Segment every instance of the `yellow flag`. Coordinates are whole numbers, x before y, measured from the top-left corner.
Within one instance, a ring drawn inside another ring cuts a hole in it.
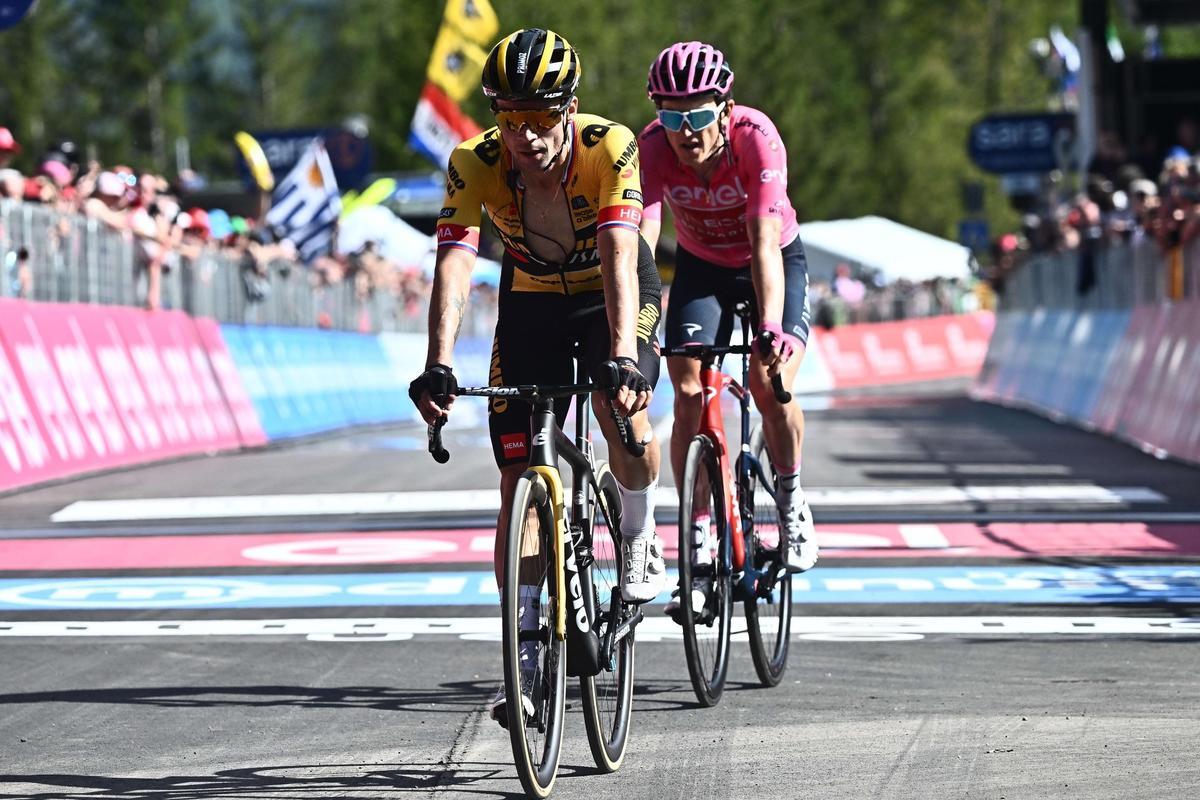
[[[375,181],[360,194],[354,193],[348,193],[342,197],[342,212],[340,217],[344,218],[350,213],[362,207],[379,204],[390,197],[396,190],[396,180],[391,178],[382,178]]]
[[[449,0],[445,9],[444,24],[452,26],[469,40],[480,46],[491,46],[499,30],[499,22],[496,14],[488,0]]]
[[[239,131],[235,135],[234,139],[256,183],[263,192],[271,192],[274,187],[274,178],[266,156],[261,146],[253,136],[243,131]]]
[[[427,78],[436,84],[455,102],[460,102],[478,89],[485,60],[487,54],[482,48],[461,34],[451,24],[443,24],[436,39],[427,69]]]

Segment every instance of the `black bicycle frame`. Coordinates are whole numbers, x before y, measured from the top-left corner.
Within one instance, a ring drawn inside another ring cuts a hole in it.
[[[531,419],[529,467],[551,467],[557,469],[560,456],[572,469],[571,500],[571,525],[567,528],[564,544],[566,580],[568,595],[567,622],[568,676],[575,677],[599,674],[601,669],[614,669],[616,645],[635,628],[641,617],[640,611],[625,621],[614,617],[622,606],[619,586],[613,587],[609,608],[615,619],[608,620],[603,641],[597,632],[600,622],[591,570],[586,569],[593,561],[593,519],[585,516],[593,500],[601,495],[594,473],[594,449],[589,435],[590,401],[587,395],[577,395],[575,401],[575,442],[571,441],[558,426],[551,397],[534,400]],[[619,533],[620,519],[609,519]]]

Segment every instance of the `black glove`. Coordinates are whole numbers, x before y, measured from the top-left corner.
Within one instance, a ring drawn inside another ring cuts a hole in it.
[[[441,364],[434,364],[409,384],[409,395],[414,405],[419,404],[422,393],[428,392],[433,402],[444,408],[448,402],[450,396],[458,390],[458,384],[451,367]]]
[[[618,391],[621,386],[625,386],[635,393],[651,391],[651,386],[640,370],[636,361],[628,357],[618,357],[609,362],[617,367],[616,383],[610,387],[614,394]]]

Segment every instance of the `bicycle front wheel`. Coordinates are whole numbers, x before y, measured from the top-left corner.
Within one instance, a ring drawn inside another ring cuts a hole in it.
[[[502,606],[503,660],[508,730],[518,776],[529,797],[547,798],[554,786],[561,749],[565,708],[566,645],[554,633],[556,602],[554,571],[561,568],[552,556],[555,528],[549,490],[542,476],[527,471],[519,480],[513,495],[507,535]],[[521,623],[521,585],[537,592],[535,620]],[[522,697],[523,691],[532,701],[532,713],[527,713]],[[522,687],[522,666],[526,685]]]
[[[711,439],[698,434],[690,443],[685,462],[680,503],[678,572],[679,576],[679,611],[677,621],[681,624],[690,679],[697,699],[702,706],[710,707],[718,703],[723,692],[728,668],[732,615],[732,595],[731,576],[724,565],[728,550],[728,535],[721,477]]]
[[[751,436],[751,453],[762,469],[762,475],[752,469],[744,496],[753,498],[754,517],[752,522],[748,560],[753,567],[764,572],[757,582],[755,596],[745,600],[744,605],[751,654],[757,675],[764,686],[771,687],[779,683],[785,671],[788,657],[792,608],[792,578],[785,568],[787,541],[781,534],[778,509],[773,498],[762,486],[762,479],[775,482],[775,470],[769,458],[761,425],[757,426]]]
[[[619,768],[624,758],[629,730],[632,705],[635,645],[634,636],[632,631],[616,644],[608,662],[601,664],[599,673],[581,678],[584,718],[590,748],[597,767],[604,772],[613,772]],[[606,464],[600,464],[596,473],[599,496],[593,498],[590,514],[593,563],[588,567],[580,567],[589,577],[596,609],[595,631],[603,643],[608,632],[621,625],[627,612],[619,597],[621,567],[620,529],[621,504],[616,481]],[[614,588],[618,596],[614,603]]]

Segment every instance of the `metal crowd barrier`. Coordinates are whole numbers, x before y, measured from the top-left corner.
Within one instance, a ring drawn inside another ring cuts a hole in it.
[[[1155,240],[1140,238],[1130,243],[1098,246],[1092,255],[1091,276],[1084,251],[1076,250],[1033,255],[1022,264],[1007,278],[1000,301],[1001,310],[1027,310],[1038,308],[1091,310],[1124,309],[1171,299],[1200,298],[1200,240],[1195,240],[1177,254],[1163,253]],[[1181,281],[1174,286],[1173,259],[1180,261]]]
[[[175,308],[223,322],[310,327],[317,325],[345,330],[419,332],[426,331],[428,297],[407,301],[383,289],[359,292],[352,277],[333,285],[318,285],[312,272],[300,265],[282,261],[272,263],[262,296],[251,299],[238,261],[220,252],[205,251],[196,261],[180,257],[162,276],[162,307]],[[26,250],[33,284],[26,300],[144,306],[148,279],[139,266],[135,242],[129,231],[118,231],[82,214],[64,214],[37,204],[0,199],[0,297],[21,297],[18,254]],[[490,337],[495,318],[494,299],[485,293],[472,297],[472,310],[462,334]]]

